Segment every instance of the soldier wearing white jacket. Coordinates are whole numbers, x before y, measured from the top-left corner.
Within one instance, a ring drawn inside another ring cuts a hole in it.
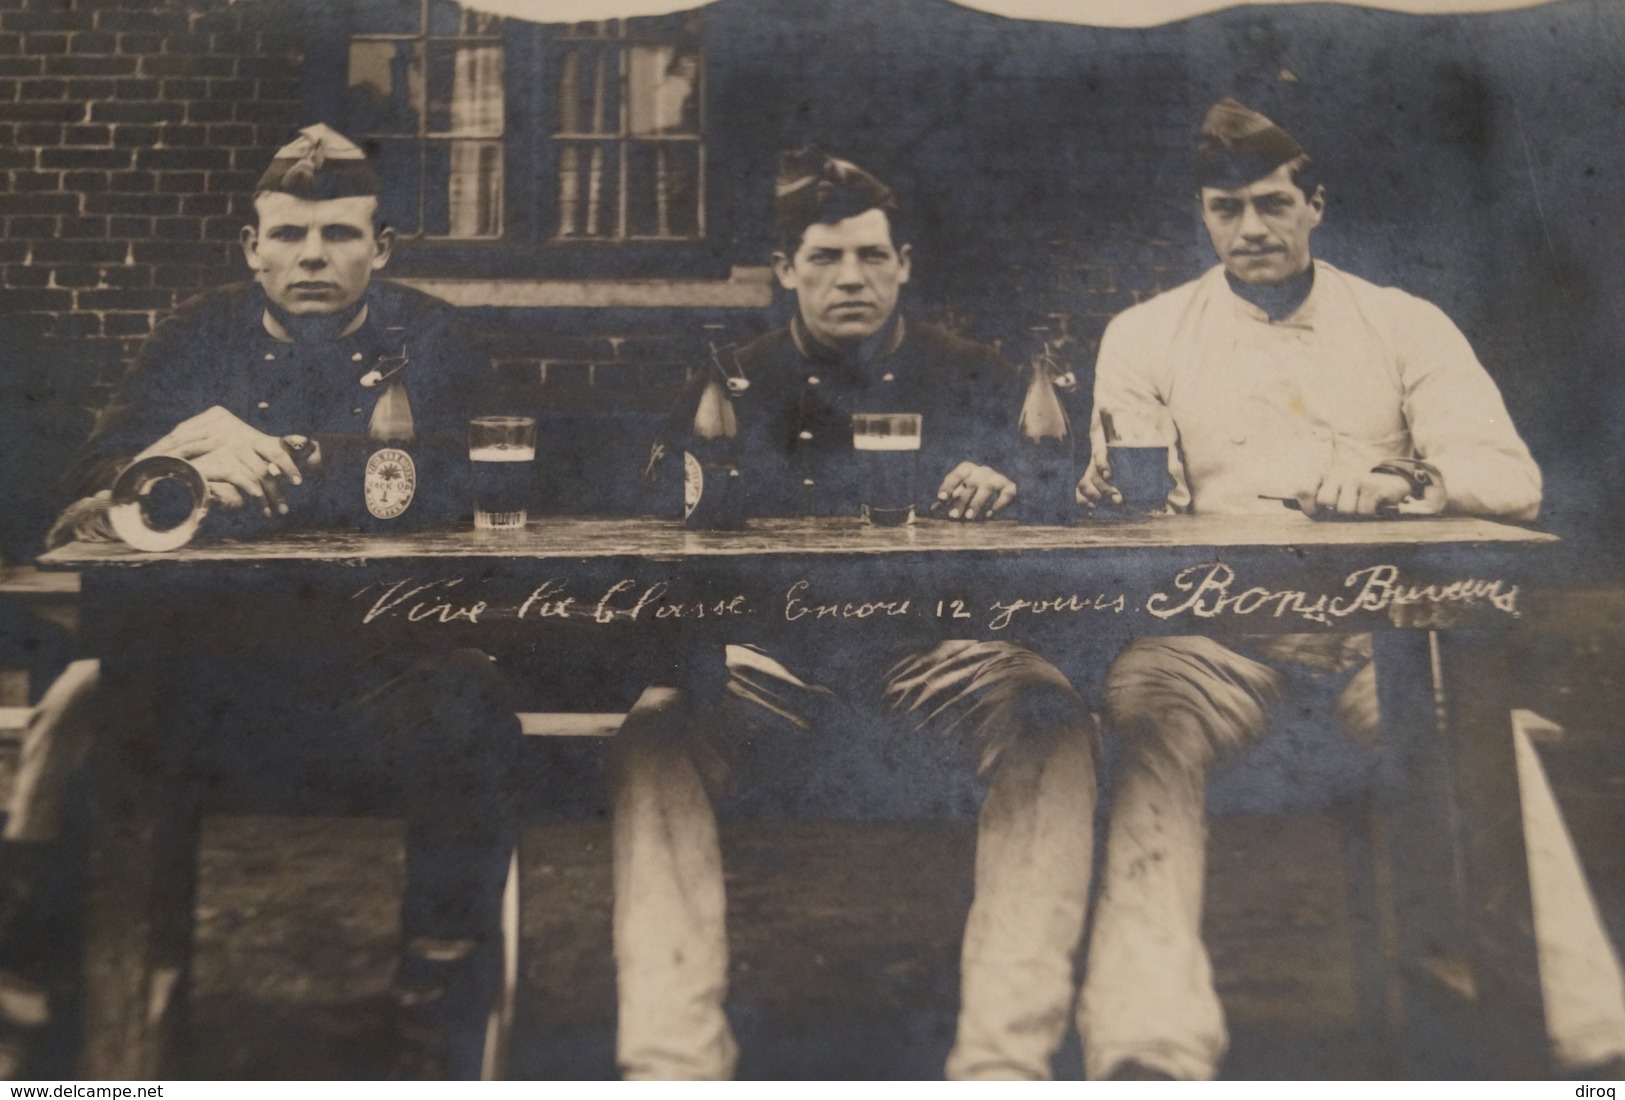
[[[1101,410],[1119,431],[1149,434],[1170,447],[1171,509],[1206,514],[1256,514],[1290,520],[1283,498],[1309,518],[1453,513],[1529,522],[1541,506],[1541,476],[1493,383],[1461,333],[1439,308],[1397,289],[1378,287],[1312,257],[1308,241],[1324,215],[1325,197],[1309,157],[1292,137],[1268,119],[1227,98],[1204,119],[1196,156],[1202,215],[1220,263],[1202,276],[1123,313],[1106,328],[1097,363],[1091,463],[1077,489],[1085,503],[1114,497]],[[1204,870],[1206,777],[1215,761],[1259,736],[1287,685],[1286,666],[1315,669],[1354,734],[1374,733],[1377,713],[1369,636],[1292,635],[1239,640],[1232,648],[1198,636],[1135,640],[1115,660],[1106,678],[1103,709],[1125,752],[1110,826],[1104,882],[1078,1014],[1090,1077],[1214,1077],[1229,1042],[1199,929]],[[1558,900],[1549,867],[1531,875],[1548,1020],[1558,1064],[1572,1070],[1625,1053],[1625,1016],[1618,965],[1582,884]],[[1550,807],[1530,821],[1530,850],[1578,867]],[[1532,791],[1546,789],[1532,754],[1519,754],[1527,815]]]

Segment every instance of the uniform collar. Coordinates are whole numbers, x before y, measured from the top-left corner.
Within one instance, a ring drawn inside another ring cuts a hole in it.
[[[264,317],[270,315],[287,330],[288,322],[286,314],[271,303],[263,288],[257,282],[248,296],[253,306],[248,311],[248,320],[257,335],[279,344],[312,348],[341,345],[365,339],[377,329],[377,308],[373,300],[372,285],[368,286],[358,304],[346,312],[352,321],[357,313],[362,313],[361,323],[349,332],[324,338],[281,340],[266,328]]]
[[[254,362],[284,363],[296,360],[333,365],[335,370],[352,371],[357,382],[375,370],[386,376],[409,362],[407,342],[402,328],[386,324],[370,285],[366,292],[367,314],[361,325],[352,332],[334,339],[292,343],[279,340],[266,330],[262,322],[266,298],[258,284],[250,284],[250,293],[246,294],[240,319],[252,344]]]
[[[895,311],[884,326],[872,336],[853,347],[840,348],[822,343],[807,332],[798,312],[792,316],[790,327],[791,337],[798,351],[805,360],[848,370],[856,374],[867,374],[875,363],[892,355],[902,343],[906,333],[906,325],[900,311]]]
[[[1303,291],[1303,296],[1295,305],[1291,303],[1292,294],[1284,286],[1282,297],[1287,313],[1272,316],[1272,312],[1282,303],[1271,302],[1266,295],[1262,305],[1250,300],[1237,291],[1228,274],[1220,264],[1215,270],[1218,282],[1240,316],[1263,323],[1313,329],[1317,303],[1322,296],[1327,266],[1313,259],[1309,268],[1296,279],[1307,281],[1308,285]]]

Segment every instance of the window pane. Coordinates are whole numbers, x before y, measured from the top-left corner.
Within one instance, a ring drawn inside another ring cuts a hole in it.
[[[681,133],[694,135],[699,129],[698,94],[700,58],[697,48],[664,44],[632,46],[628,50],[629,132],[635,136]]]
[[[351,25],[359,32],[369,34],[420,34],[422,14],[418,0],[353,0]]]
[[[616,20],[603,20],[574,23],[570,25],[566,33],[570,38],[602,38],[615,37],[617,32]]]
[[[454,0],[430,0],[429,35],[446,37],[498,35],[501,31],[501,17],[480,12],[467,10]]]
[[[613,238],[619,236],[619,162],[615,144],[607,142],[561,142],[559,162],[559,237]]]
[[[348,82],[348,117],[350,127],[356,132],[376,134],[414,134],[418,133],[424,94],[424,68],[421,46],[414,42],[358,39],[350,44]]]
[[[346,126],[374,155],[384,191],[380,198],[385,217],[403,236],[490,240],[503,236],[505,137],[503,21],[498,17],[466,9],[455,0],[352,0],[360,32],[350,43]]]
[[[380,206],[383,219],[402,235],[413,236],[421,232],[420,213],[422,168],[421,163],[421,141],[414,139],[379,139],[366,142],[368,155],[372,159],[381,187]]]
[[[628,233],[634,237],[690,238],[699,236],[699,190],[700,148],[696,142],[661,141],[628,143]]]
[[[702,34],[703,12],[697,8],[665,16],[639,17],[626,20],[627,37],[643,41],[680,42],[691,46],[697,44]]]
[[[493,238],[502,236],[503,148],[500,142],[457,141],[449,144],[448,224],[446,235],[455,238]]]
[[[572,42],[565,44],[560,60],[559,134],[616,134],[620,132],[619,74],[619,46]]]
[[[503,52],[501,46],[461,46],[445,42],[430,42],[429,47],[429,66],[428,133],[464,136],[500,137],[504,131]]]

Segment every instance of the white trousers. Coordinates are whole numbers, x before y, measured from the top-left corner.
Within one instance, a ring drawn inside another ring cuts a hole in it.
[[[619,991],[618,1061],[626,1078],[717,1079],[731,1077],[738,1053],[723,1010],[727,971],[724,882],[713,802],[736,777],[749,745],[760,737],[840,737],[861,710],[882,714],[899,735],[964,738],[987,788],[980,810],[973,899],[962,948],[962,1002],[956,1041],[946,1069],[951,1078],[1046,1078],[1068,1022],[1088,891],[1094,797],[1095,720],[1061,673],[1030,651],[1004,643],[959,641],[941,645],[835,687],[807,683],[760,651],[728,646],[729,680],[720,706],[695,715],[675,690],[647,692],[617,736],[612,781],[615,898],[614,939]]]
[[[1207,772],[1215,759],[1259,736],[1284,683],[1274,658],[1288,656],[1277,643],[1270,664],[1251,659],[1204,637],[1140,639],[1126,647],[1107,675],[1104,703],[1109,725],[1124,741],[1125,756],[1111,818],[1104,875],[1078,1013],[1088,1075],[1104,1079],[1130,1059],[1183,1080],[1212,1079],[1228,1047],[1228,1035],[1200,933],[1206,837],[1204,801]],[[1625,1003],[1619,961],[1606,935],[1548,783],[1526,734],[1518,729],[1515,740],[1541,981],[1554,1059],[1560,1068],[1575,1069],[1625,1054]],[[1375,678],[1357,675],[1338,708],[1345,713],[1376,713],[1375,700],[1356,697],[1375,690]],[[1309,666],[1329,667],[1324,637],[1303,642]]]
[[[4,840],[23,842],[49,842],[60,838],[67,787],[101,728],[100,661],[86,659],[71,662],[46,691],[30,716],[24,736],[10,808],[3,835]]]

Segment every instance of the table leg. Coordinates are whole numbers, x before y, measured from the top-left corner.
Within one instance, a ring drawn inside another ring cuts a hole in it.
[[[168,1075],[167,1056],[174,1052],[171,1036],[184,1012],[192,935],[197,817],[175,776],[163,744],[158,669],[137,660],[104,661],[102,680],[108,725],[92,750],[89,890],[86,915],[84,1042],[80,1058],[80,1075],[89,1079],[152,1079]]]
[[[1399,985],[1393,974],[1396,940],[1393,918],[1392,871],[1377,793],[1373,790],[1341,811],[1346,900],[1349,912],[1352,968],[1358,1012],[1360,1044],[1371,1064],[1381,1074],[1397,1073],[1395,1023],[1403,1014]]]
[[[1383,722],[1381,797],[1386,815],[1401,992],[1401,1018],[1391,1022],[1412,1076],[1497,1079],[1541,1077],[1549,1070],[1510,717],[1504,635],[1482,636],[1466,630],[1438,634],[1396,630],[1377,635],[1378,676]]]
[[[1464,865],[1465,909],[1478,995],[1481,1044],[1487,1056],[1484,1069],[1497,1078],[1549,1077],[1552,1071],[1540,979],[1521,800],[1511,720],[1509,636],[1461,630],[1437,634],[1443,719],[1452,768]]]

